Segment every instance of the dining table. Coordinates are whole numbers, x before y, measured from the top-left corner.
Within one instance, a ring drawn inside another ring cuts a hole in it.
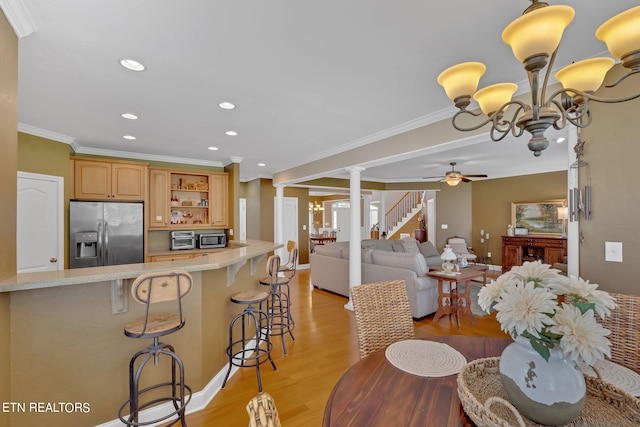
[[[400,426],[404,427],[447,426],[475,426],[463,410],[457,392],[457,374],[442,376],[423,376],[410,373],[396,367],[387,359],[386,348],[375,352],[360,360],[347,370],[335,385],[326,404],[323,421],[323,427]],[[419,338],[445,344],[459,352],[469,362],[481,358],[500,356],[502,352],[513,340],[509,338],[500,338],[477,336],[456,335]]]

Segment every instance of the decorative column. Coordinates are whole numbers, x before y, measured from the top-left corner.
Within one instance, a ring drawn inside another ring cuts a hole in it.
[[[276,188],[276,195],[275,218],[275,226],[274,235],[276,243],[283,243],[283,216],[284,194],[284,186],[279,184],[275,186]],[[286,248],[281,248],[276,251],[280,257],[283,263],[286,258]]]
[[[360,220],[361,216],[360,201],[360,174],[366,168],[360,167],[350,167],[346,169],[350,174],[350,225],[349,248],[349,287],[352,288],[361,284],[361,227]],[[353,310],[351,298],[349,294],[349,300],[345,307],[346,309]]]

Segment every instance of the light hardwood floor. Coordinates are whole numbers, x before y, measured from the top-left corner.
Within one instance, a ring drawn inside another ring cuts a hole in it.
[[[263,389],[273,396],[282,423],[284,427],[307,426],[321,426],[324,407],[335,384],[346,370],[359,359],[354,316],[352,312],[344,308],[347,298],[310,287],[310,270],[299,270],[291,284],[292,312],[296,323],[293,331],[296,341],[286,336],[288,355],[283,354],[279,336],[274,338],[273,358],[277,367],[275,372],[268,363],[261,366]],[[258,393],[255,369],[240,369],[228,382],[226,387],[217,394],[205,410],[186,416],[189,427],[209,426],[213,427],[248,426],[248,417],[245,407],[249,400]],[[476,325],[472,325],[469,319],[463,318],[459,332],[446,315],[434,323],[430,316],[414,323],[417,337],[448,335],[479,335],[504,337],[494,316],[479,317]]]

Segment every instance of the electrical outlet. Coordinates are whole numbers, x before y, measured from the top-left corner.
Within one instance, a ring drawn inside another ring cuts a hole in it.
[[[441,224],[441,229],[448,229],[448,224]]]
[[[233,229],[229,229],[229,235],[232,236],[234,235]]]
[[[491,257],[491,252],[487,252],[487,257]]]
[[[307,228],[306,224],[304,225],[303,226],[303,230],[306,230]]]

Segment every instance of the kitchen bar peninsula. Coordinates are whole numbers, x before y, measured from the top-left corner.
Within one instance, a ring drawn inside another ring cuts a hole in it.
[[[123,332],[124,324],[143,315],[143,307],[130,297],[131,281],[143,273],[180,269],[190,272],[194,280],[193,290],[182,302],[187,325],[165,341],[174,346],[185,365],[186,382],[195,392],[186,412],[202,409],[220,388],[228,360],[226,351],[229,320],[237,313],[237,306],[229,302],[229,295],[243,290],[260,289],[259,278],[264,276],[267,255],[283,245],[277,243],[250,240],[241,242],[231,241],[227,249],[204,256],[183,260],[21,274],[0,282],[0,292],[10,292],[11,338],[11,379],[11,400],[0,416],[11,418],[10,425],[16,427],[39,425],[56,426],[121,425],[115,422],[120,404],[128,398],[128,366],[131,355],[150,343],[128,339]],[[149,384],[158,379],[150,376]]]

